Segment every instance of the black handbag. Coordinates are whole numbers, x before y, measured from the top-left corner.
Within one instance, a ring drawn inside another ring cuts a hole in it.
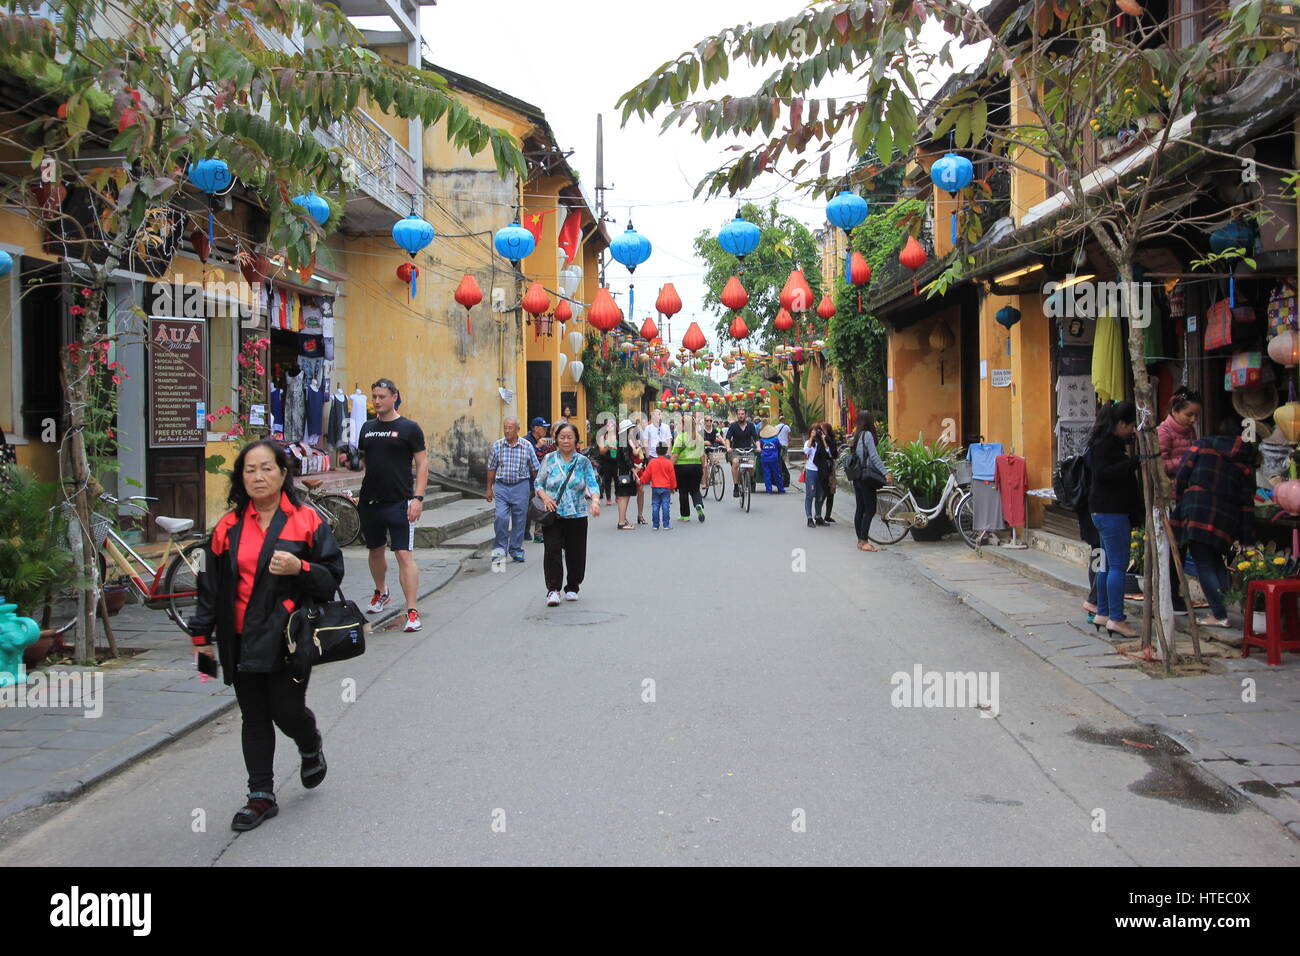
[[[575,457],[556,496],[557,510],[546,510],[539,496],[535,494],[530,501],[531,520],[540,528],[544,530],[552,526],[557,516],[558,504],[566,489],[577,463],[576,452]]]
[[[305,682],[314,666],[353,658],[364,654],[366,620],[356,603],[345,598],[339,588],[338,600],[301,607],[292,612],[286,626],[287,663],[292,679],[300,683]]]

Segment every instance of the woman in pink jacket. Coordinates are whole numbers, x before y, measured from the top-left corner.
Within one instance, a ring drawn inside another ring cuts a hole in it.
[[[1171,399],[1168,416],[1157,428],[1162,463],[1166,474],[1172,480],[1176,475],[1183,458],[1197,439],[1195,425],[1202,411],[1201,398],[1199,394],[1188,389],[1180,385]]]

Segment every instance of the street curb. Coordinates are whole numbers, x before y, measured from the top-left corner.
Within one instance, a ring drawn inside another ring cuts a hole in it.
[[[1300,813],[1291,797],[1278,798],[1254,793],[1243,787],[1242,775],[1247,774],[1254,780],[1269,782],[1233,760],[1213,759],[1205,744],[1188,739],[1175,729],[1171,729],[1157,720],[1144,719],[1138,715],[1144,704],[1128,705],[1121,694],[1102,692],[1100,688],[1113,689],[1114,682],[1103,677],[1096,683],[1083,682],[1078,674],[1061,664],[1064,658],[1074,661],[1043,642],[1039,642],[1014,620],[968,592],[961,585],[946,581],[919,561],[905,555],[921,575],[941,590],[953,596],[1036,655],[1137,723],[1151,728],[1174,740],[1189,751],[1185,758],[1191,770],[1212,782],[1226,787],[1271,817],[1294,839],[1300,840]]]
[[[50,804],[70,801],[190,733],[233,709],[237,703],[232,691],[229,697],[213,695],[209,698],[214,704],[201,713],[172,719],[162,726],[156,726],[125,739],[96,754],[82,766],[54,775],[52,783],[37,791],[30,791],[0,806],[0,826],[18,814]],[[463,561],[459,561],[454,571],[437,585],[418,595],[422,600],[440,591],[457,578],[463,567]],[[402,609],[383,613],[368,623],[372,631],[403,614]]]

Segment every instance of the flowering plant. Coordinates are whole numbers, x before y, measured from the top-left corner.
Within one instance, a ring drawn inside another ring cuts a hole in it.
[[[1223,595],[1225,603],[1240,604],[1244,601],[1249,583],[1255,580],[1275,580],[1288,577],[1300,576],[1300,560],[1278,552],[1276,545],[1271,542],[1267,545],[1256,545],[1251,547],[1235,546],[1229,557],[1230,588]]]

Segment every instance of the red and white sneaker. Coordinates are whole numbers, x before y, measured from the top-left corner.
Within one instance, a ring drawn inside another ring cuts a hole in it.
[[[404,632],[413,632],[421,630],[422,626],[419,613],[416,609],[408,609],[407,614],[407,619],[404,628]]]
[[[391,601],[391,595],[386,591],[382,593],[375,589],[370,603],[367,609],[367,613],[373,614],[381,612]]]

